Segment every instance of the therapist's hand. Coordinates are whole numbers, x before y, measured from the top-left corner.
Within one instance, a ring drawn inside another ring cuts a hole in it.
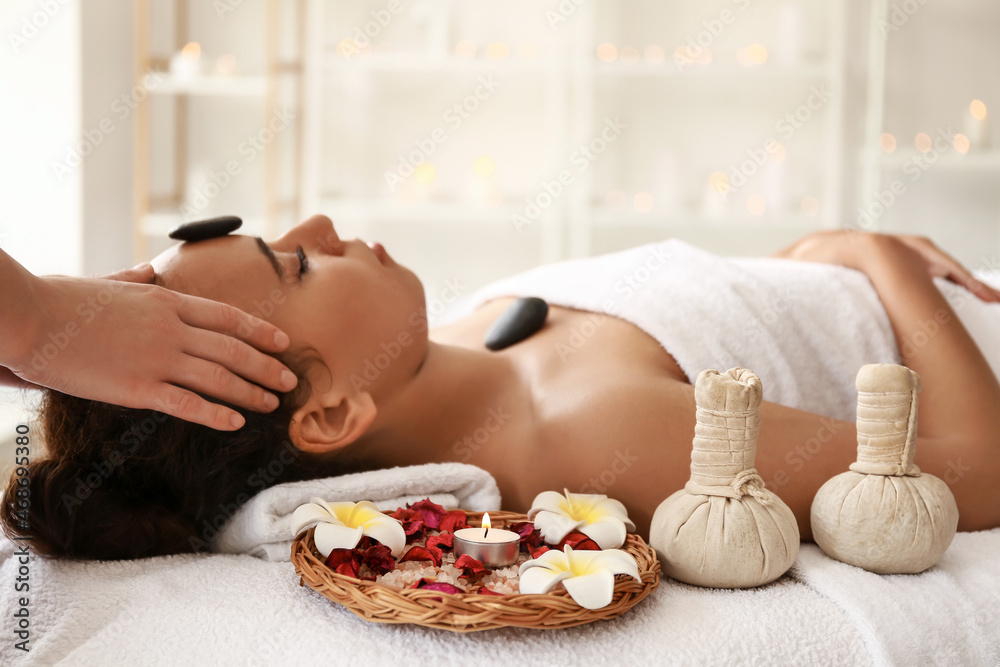
[[[287,335],[272,325],[227,304],[181,294],[149,283],[153,280],[153,269],[149,264],[103,278],[75,278],[48,276],[38,279],[33,310],[38,316],[31,344],[10,371],[25,381],[72,395],[131,408],[150,409],[220,430],[236,430],[245,423],[241,414],[204,399],[197,392],[248,409],[267,413],[278,406],[278,397],[261,387],[287,392],[298,383],[293,373],[266,352],[282,352],[290,343]]]

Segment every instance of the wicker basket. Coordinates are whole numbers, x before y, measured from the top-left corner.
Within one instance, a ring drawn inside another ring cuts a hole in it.
[[[327,598],[342,605],[366,620],[383,623],[410,623],[464,633],[510,626],[541,629],[564,628],[621,615],[647,596],[659,583],[660,565],[653,550],[637,534],[629,534],[623,549],[635,557],[642,583],[630,577],[617,576],[612,603],[600,609],[591,610],[580,607],[561,586],[547,594],[520,594],[497,596],[477,594],[444,594],[433,590],[396,588],[339,574],[326,567],[323,557],[316,551],[313,539],[313,528],[293,541],[291,557],[302,586],[308,586]],[[489,513],[494,526],[504,526],[527,519],[526,515],[500,511]],[[481,525],[482,513],[466,512],[471,527]]]

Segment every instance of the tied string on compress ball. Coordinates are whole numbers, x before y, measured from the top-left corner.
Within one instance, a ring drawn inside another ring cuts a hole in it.
[[[756,443],[759,427],[759,410],[733,411],[718,411],[698,406],[696,410],[697,423],[692,455],[691,478],[685,485],[685,491],[695,494],[727,497],[737,499],[749,494],[765,506],[770,502],[770,496],[765,493],[765,483],[753,466],[756,452]],[[744,419],[743,426],[728,426],[728,419]],[[712,434],[712,429],[725,429],[727,434],[724,438]],[[730,437],[730,432],[744,432],[744,438]]]

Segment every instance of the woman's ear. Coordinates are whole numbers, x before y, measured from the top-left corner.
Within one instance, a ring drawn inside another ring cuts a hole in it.
[[[313,393],[304,405],[295,412],[289,426],[289,436],[294,445],[301,451],[316,454],[321,454],[340,449],[353,443],[367,430],[377,415],[377,409],[370,393],[357,391],[347,395]]]

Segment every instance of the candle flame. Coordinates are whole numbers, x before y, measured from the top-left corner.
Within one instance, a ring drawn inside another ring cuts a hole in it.
[[[484,528],[484,539],[488,533],[488,532],[491,527],[491,522],[488,513],[484,513],[482,524]]]

